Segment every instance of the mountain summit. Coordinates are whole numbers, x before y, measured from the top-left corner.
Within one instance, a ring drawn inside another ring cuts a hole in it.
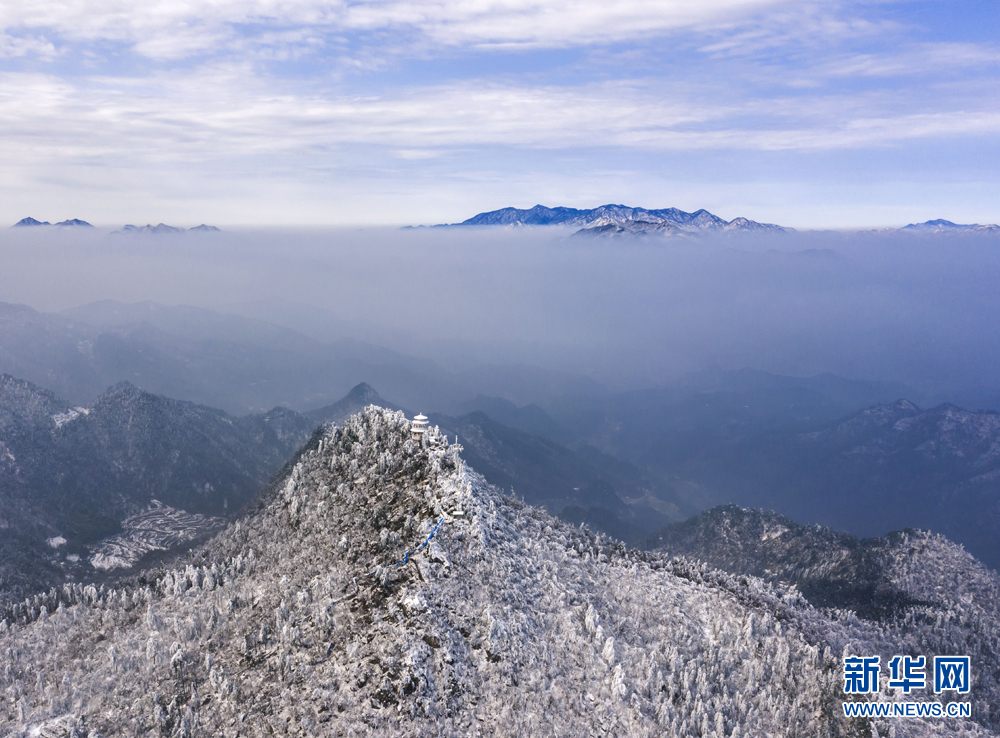
[[[308,417],[324,423],[341,423],[350,416],[359,412],[368,405],[375,405],[395,410],[402,409],[390,403],[380,396],[376,390],[365,382],[361,382],[352,388],[346,396],[332,404],[307,413]]]

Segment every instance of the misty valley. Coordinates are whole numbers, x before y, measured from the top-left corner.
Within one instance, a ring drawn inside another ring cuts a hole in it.
[[[608,205],[598,209],[505,208],[453,225],[427,228],[273,232],[199,227],[96,228],[83,221],[21,221],[0,243],[0,506],[0,734],[15,736],[377,735],[990,736],[1000,732],[1000,409],[995,281],[1000,274],[997,227],[934,221],[879,232],[803,232],[742,218]],[[911,656],[944,657],[967,657],[968,691],[879,689],[860,695],[845,694],[845,664],[874,654]],[[973,706],[957,718],[846,716],[845,703],[900,704],[918,699]]]

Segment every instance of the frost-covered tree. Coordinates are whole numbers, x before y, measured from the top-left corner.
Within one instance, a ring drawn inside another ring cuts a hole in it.
[[[569,526],[490,487],[462,461],[459,448],[431,429],[417,445],[404,415],[370,407],[343,424],[318,434],[243,517],[168,571],[148,572],[112,588],[71,588],[13,611],[0,629],[0,716],[3,735],[53,734],[199,736],[314,735],[468,735],[870,736],[872,725],[842,718],[842,652],[876,646],[885,633],[849,614],[817,611],[793,589],[775,588],[753,577],[731,575],[693,561],[633,551],[605,537]],[[930,735],[934,725],[908,722],[909,736]],[[952,723],[969,735],[989,735],[978,723]]]

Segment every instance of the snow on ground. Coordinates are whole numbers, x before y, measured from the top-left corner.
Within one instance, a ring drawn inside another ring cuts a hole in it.
[[[155,571],[111,589],[70,585],[19,609],[0,625],[0,713],[14,716],[2,728],[17,737],[45,721],[71,712],[78,735],[245,736],[699,736],[703,738],[925,736],[942,734],[943,724],[913,720],[890,725],[843,717],[843,652],[872,652],[883,632],[849,613],[815,611],[794,589],[774,588],[753,577],[728,575],[696,562],[628,550],[621,544],[561,522],[500,492],[464,466],[458,448],[432,432],[416,443],[403,415],[370,407],[311,444],[288,474],[257,500],[256,506],[172,571]],[[979,724],[955,720],[945,726],[948,735],[990,736]],[[149,521],[181,512],[158,510],[145,513]],[[433,533],[432,543],[405,557]]]

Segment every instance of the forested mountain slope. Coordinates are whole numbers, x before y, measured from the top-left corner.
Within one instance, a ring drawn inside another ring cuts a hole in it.
[[[899,652],[970,655],[980,691],[990,702],[979,709],[983,720],[997,730],[1000,721],[1000,577],[959,546],[940,535],[925,531],[908,529],[877,538],[861,539],[820,526],[802,526],[776,513],[728,505],[715,508],[685,522],[669,526],[647,540],[649,549],[700,560],[733,574],[757,576],[779,586],[795,586],[814,606],[851,610],[883,628],[887,645]]]
[[[145,574],[110,591],[69,588],[16,610],[0,631],[0,649],[8,658],[0,677],[0,715],[10,715],[2,728],[13,735],[76,730],[78,735],[481,735],[874,736],[868,720],[842,718],[842,653],[878,649],[885,632],[851,615],[815,611],[796,592],[773,589],[756,579],[728,575],[697,564],[637,552],[563,523],[490,487],[463,463],[458,448],[431,431],[427,447],[415,444],[403,415],[370,407],[335,430],[319,434],[241,519],[191,555],[182,568]],[[913,718],[897,726],[898,737],[935,735],[940,725]],[[952,721],[949,726],[967,735],[991,734],[976,723]]]
[[[90,406],[75,406],[28,382],[0,374],[0,526],[6,535],[0,536],[0,598],[60,582],[86,565],[91,545],[108,536],[121,533],[123,520],[146,509],[154,499],[178,511],[216,517],[235,514],[307,439],[317,423],[295,412],[278,407],[267,413],[234,418],[219,410],[154,395],[123,382],[109,389]],[[170,512],[163,522],[182,520]]]
[[[0,600],[23,597],[35,590],[70,581],[102,579],[99,570],[127,569],[151,552],[184,547],[225,523],[279,470],[321,422],[339,422],[371,403],[393,407],[370,386],[362,382],[338,402],[305,415],[278,406],[267,413],[233,417],[219,410],[158,396],[123,382],[108,390],[89,406],[75,406],[28,382],[0,374],[0,531]],[[461,431],[496,447],[499,455],[477,445],[494,463],[469,451],[491,481],[534,503],[555,503],[554,513],[576,504],[591,525],[624,539],[637,540],[671,519],[654,513],[641,527],[621,522],[637,515],[615,492],[633,496],[639,479],[634,469],[595,452],[596,464],[578,452],[504,426],[479,413],[461,420]]]

